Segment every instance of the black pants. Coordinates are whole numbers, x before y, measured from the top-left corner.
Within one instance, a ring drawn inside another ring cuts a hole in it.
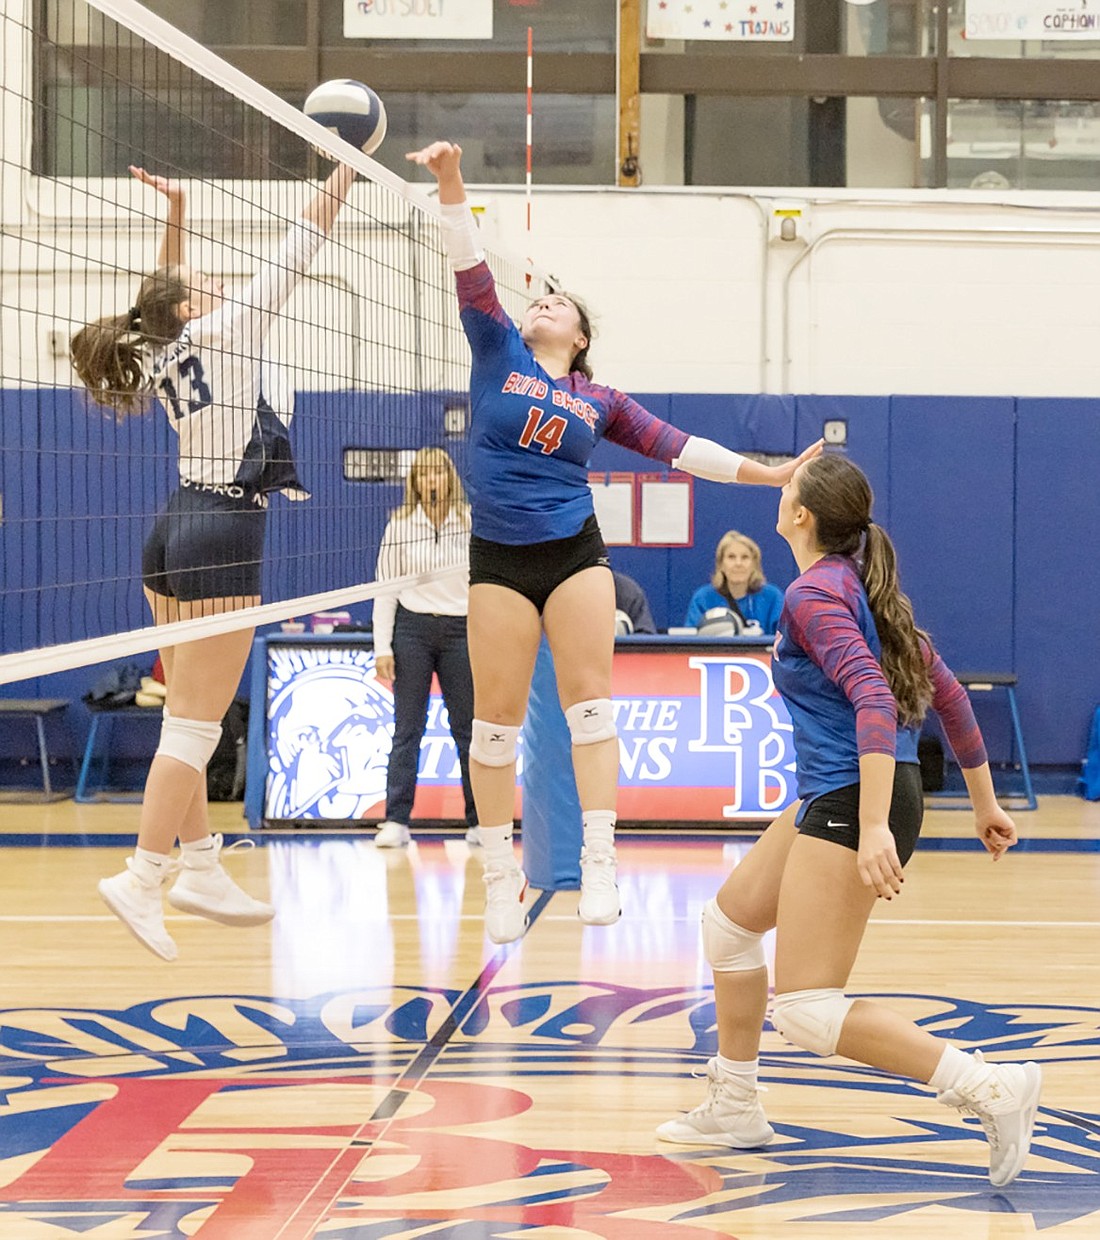
[[[466,635],[466,617],[437,616],[412,612],[398,605],[393,639],[395,730],[388,768],[386,810],[387,819],[408,825],[414,801],[421,741],[424,735],[433,673],[438,677],[460,763],[467,825],[478,824],[469,775],[469,756],[473,711],[473,689]]]

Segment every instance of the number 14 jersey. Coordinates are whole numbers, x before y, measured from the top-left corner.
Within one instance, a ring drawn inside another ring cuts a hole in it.
[[[467,478],[472,514],[472,532],[480,538],[512,545],[544,542],[574,536],[595,509],[588,481],[588,461],[597,442],[601,437],[668,465],[680,454],[689,436],[658,418],[622,392],[593,382],[577,371],[555,381],[544,370],[499,302],[489,267],[483,262],[456,275],[461,319],[472,350],[470,445]]]

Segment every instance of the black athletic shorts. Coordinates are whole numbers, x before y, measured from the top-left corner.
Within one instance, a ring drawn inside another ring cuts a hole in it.
[[[552,592],[567,579],[588,568],[598,566],[610,569],[610,562],[595,516],[590,516],[576,535],[563,539],[524,545],[503,544],[472,536],[470,544],[470,584],[495,584],[514,590],[528,599],[541,615]]]
[[[855,851],[859,849],[859,807],[860,785],[856,783],[822,795],[811,802],[799,826],[802,834],[830,841]],[[919,764],[898,763],[895,772],[893,794],[888,819],[900,862],[904,866],[911,856],[919,836],[923,817],[923,797]]]
[[[144,545],[142,559],[143,585],[160,595],[187,601],[260,595],[262,564],[267,511],[263,498],[253,491],[234,485],[215,487],[184,483],[172,496]]]

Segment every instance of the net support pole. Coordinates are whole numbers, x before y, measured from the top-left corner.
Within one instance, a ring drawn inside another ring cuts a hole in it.
[[[583,837],[582,814],[573,770],[571,734],[560,703],[552,656],[545,638],[541,642],[532,679],[527,715],[523,727],[523,771],[522,846],[524,870],[532,886],[542,890],[576,890],[580,884],[580,855]]]
[[[617,65],[617,184],[622,187],[637,187],[641,180],[639,159],[641,130],[640,101],[641,10],[642,0],[618,0]]]

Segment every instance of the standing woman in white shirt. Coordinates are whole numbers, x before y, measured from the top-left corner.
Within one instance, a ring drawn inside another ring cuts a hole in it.
[[[155,522],[142,551],[143,589],[155,624],[223,614],[259,603],[268,495],[274,491],[305,499],[290,452],[284,384],[268,358],[267,337],[277,316],[326,239],[355,179],[354,171],[342,165],[333,172],[239,296],[226,296],[219,279],[186,263],[183,192],[179,184],[134,168],[132,174],[168,199],[168,220],[157,269],[144,278],[131,309],[87,324],[71,341],[73,367],[95,401],[122,417],[143,415],[155,398],[179,440],[179,484]],[[161,651],[168,689],[160,738],[145,786],[137,846],[123,871],[99,882],[99,894],[135,937],[162,959],[175,960],[178,949],[165,928],[161,889],[178,873],[167,898],[172,907],[230,925],[257,925],[272,919],[274,907],[247,894],[231,880],[219,860],[222,836],[211,834],[207,810],[206,767],[221,735],[221,722],[235,694],[251,648],[254,629],[247,627],[168,646]],[[177,838],[182,848],[179,862],[170,857]]]
[[[410,843],[409,829],[433,673],[438,677],[460,763],[468,842],[477,843],[477,817],[469,776],[469,756],[473,711],[473,688],[467,644],[470,521],[469,506],[455,466],[444,449],[430,446],[416,453],[407,478],[405,500],[388,522],[380,547],[376,576],[379,582],[444,569],[456,570],[436,581],[406,587],[399,594],[378,598],[374,607],[374,644],[377,676],[393,683],[395,730],[387,777],[386,821],[380,824],[375,840],[377,847],[401,847]]]

